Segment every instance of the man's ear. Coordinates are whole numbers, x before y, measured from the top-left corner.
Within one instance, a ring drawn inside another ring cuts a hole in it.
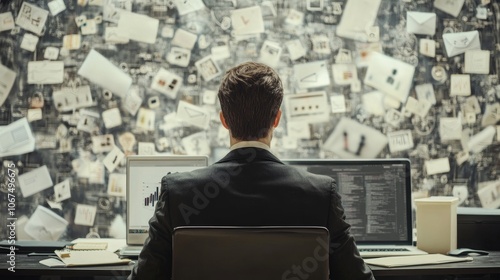
[[[279,124],[282,112],[281,109],[279,109],[276,115],[273,125],[273,127],[277,127]]]
[[[229,128],[223,115],[222,111],[220,111],[219,116],[222,124],[225,128],[229,130]]]

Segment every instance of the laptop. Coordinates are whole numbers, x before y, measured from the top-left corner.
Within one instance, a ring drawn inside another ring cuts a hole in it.
[[[150,156],[134,155],[127,158],[126,170],[127,208],[126,231],[126,240],[127,246],[120,250],[120,255],[128,257],[137,257],[141,251],[144,243],[149,233],[149,220],[153,216],[155,207],[161,193],[161,181],[163,177],[169,173],[186,172],[205,167],[208,165],[208,157],[204,156],[168,156],[160,155]]]
[[[355,239],[362,258],[428,254],[413,245],[413,222],[412,217],[410,161],[406,159],[362,159],[360,160],[283,160],[284,163],[318,174],[330,176],[336,180],[339,193],[342,197],[342,202],[345,212],[346,220],[351,226],[351,232]]]
[[[172,279],[200,279],[209,280],[232,279],[244,280],[265,279],[300,279],[317,280],[327,280],[329,275],[328,251],[329,237],[328,229],[320,227],[229,227],[190,226],[174,228],[173,236],[173,254]],[[302,272],[300,266],[304,266]]]

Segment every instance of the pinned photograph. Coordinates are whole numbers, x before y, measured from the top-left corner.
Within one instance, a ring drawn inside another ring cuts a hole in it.
[[[324,0],[308,0],[306,1],[307,5],[307,10],[312,11],[322,11],[324,7]]]
[[[76,212],[74,220],[74,224],[79,225],[88,226],[92,226],[94,225],[95,217],[97,212],[97,208],[96,206],[81,204],[77,204],[75,213]]]
[[[348,118],[343,117],[337,124],[334,130],[324,143],[324,150],[333,152],[341,158],[376,158],[377,156],[388,143],[387,137],[379,131],[373,128]]]
[[[4,13],[0,13],[0,32],[13,29],[15,26],[15,25],[12,13],[10,12],[6,12]]]
[[[126,196],[126,174],[116,173],[112,173],[109,175],[108,186],[107,191],[109,195],[113,196],[124,197]]]
[[[36,6],[25,1],[22,5],[18,15],[16,19],[16,24],[22,28],[26,30],[34,33],[39,36],[41,35],[47,19],[48,17],[49,11],[40,8]]]
[[[161,67],[153,79],[151,84],[151,88],[164,94],[172,99],[176,99],[178,91],[182,85],[183,81],[180,76],[169,71]]]
[[[279,62],[282,51],[282,47],[277,43],[266,40],[263,45],[261,49],[260,54],[259,61],[268,65],[272,67],[276,67]]]
[[[222,74],[222,71],[219,66],[216,62],[212,57],[213,56],[207,56],[196,62],[195,61],[195,66],[196,66],[200,74],[203,78],[205,81],[209,81],[218,76]]]
[[[56,202],[60,202],[67,199],[71,198],[71,190],[70,188],[71,184],[71,180],[69,179],[65,179],[65,180],[55,185],[54,186],[54,201]]]
[[[177,47],[172,47],[166,58],[169,63],[183,67],[185,67],[189,65],[191,55],[191,51],[189,49],[185,49]]]

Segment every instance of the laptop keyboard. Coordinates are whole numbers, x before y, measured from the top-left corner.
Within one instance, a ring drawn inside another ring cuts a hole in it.
[[[406,248],[359,248],[359,251],[362,252],[400,252],[411,251]]]

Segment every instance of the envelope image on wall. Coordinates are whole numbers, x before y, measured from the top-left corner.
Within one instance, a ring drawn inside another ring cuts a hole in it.
[[[374,52],[371,56],[364,81],[364,83],[377,89],[385,93],[403,103],[405,103],[412,84],[415,68],[411,65],[386,55],[380,53]]]
[[[42,206],[38,205],[35,211],[32,215],[29,220],[26,224],[24,229],[27,234],[31,237],[36,240],[53,241],[58,240],[60,236],[64,233],[68,224],[66,220],[55,213],[49,209]]]
[[[454,140],[460,140],[462,137],[462,125],[461,118],[446,118],[442,117],[444,118],[440,118],[439,132],[441,140],[441,141]]]
[[[408,11],[407,14],[407,31],[408,33],[428,35],[434,35],[436,30],[436,13],[412,12]]]
[[[435,0],[434,3],[434,7],[456,17],[458,16],[464,4],[465,0]]]
[[[210,117],[209,113],[204,108],[189,103],[184,101],[180,101],[177,110],[177,117],[190,124],[198,127],[203,129],[207,129],[209,125]]]
[[[64,75],[64,65],[63,61],[28,61],[28,67],[27,80],[28,84],[59,84],[63,83]]]
[[[448,57],[451,57],[460,54],[464,53],[469,50],[481,49],[480,39],[479,37],[479,33],[476,29],[476,31],[465,32],[451,33],[443,34],[443,40]]]

